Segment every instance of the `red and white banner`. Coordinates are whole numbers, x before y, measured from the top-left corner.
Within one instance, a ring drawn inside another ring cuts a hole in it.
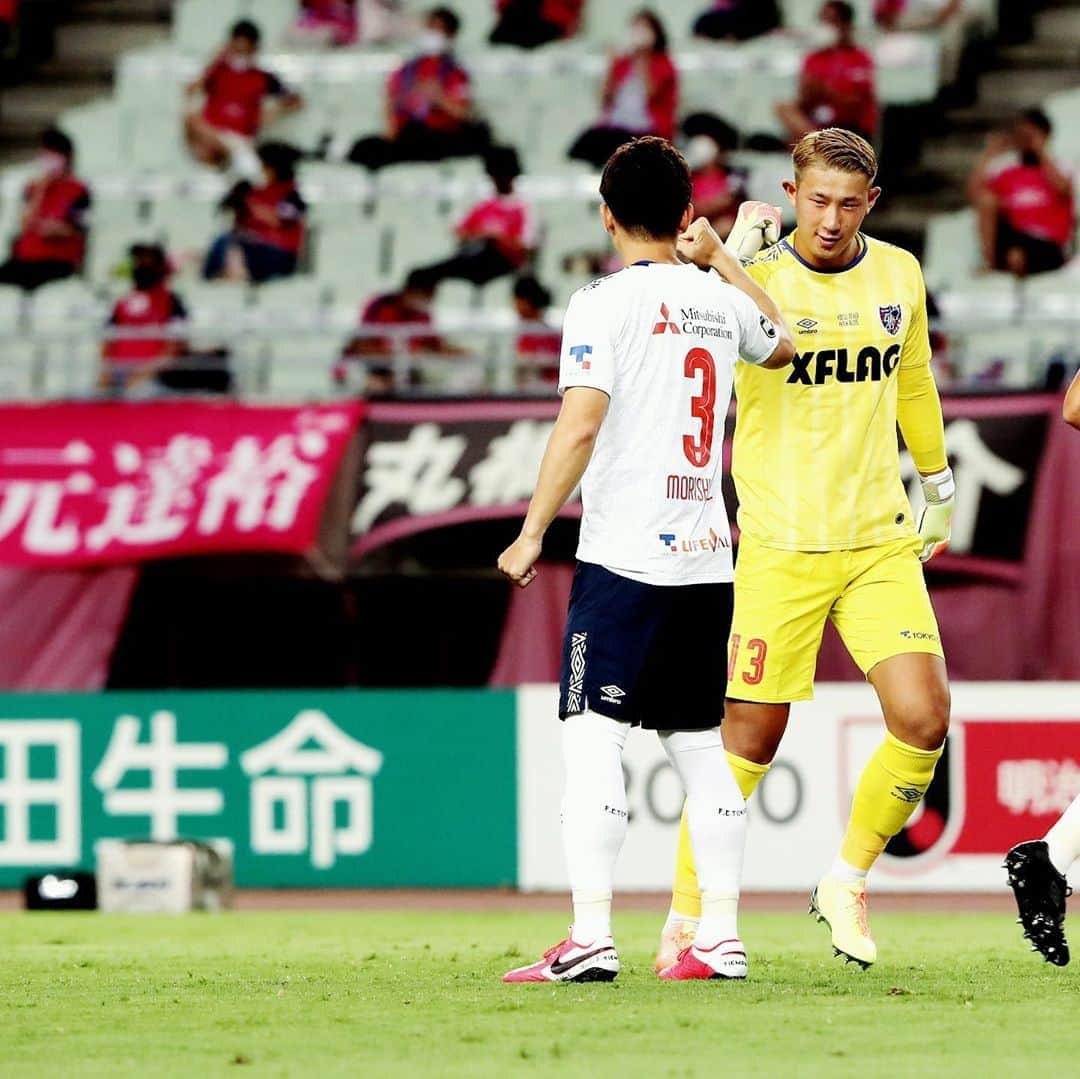
[[[262,407],[201,401],[189,402],[50,404],[0,407],[0,564],[45,567],[64,567],[133,562],[156,557],[247,551],[303,553],[316,543],[323,508],[334,477],[361,416],[363,406],[351,403],[308,407]]]

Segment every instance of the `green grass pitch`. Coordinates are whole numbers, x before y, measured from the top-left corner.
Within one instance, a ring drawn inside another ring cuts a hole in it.
[[[650,961],[660,918],[637,914],[616,914],[623,971],[612,985],[505,986],[498,979],[505,969],[534,958],[557,939],[564,923],[549,913],[237,913],[179,918],[41,914],[0,915],[0,1075],[141,1076],[507,1076],[773,1076],[1061,1076],[1080,1071],[1080,968],[1053,969],[1028,952],[1009,916],[880,914],[873,919],[882,959],[866,974],[832,959],[825,930],[804,916],[759,914],[742,920],[752,965],[746,984],[657,982]]]

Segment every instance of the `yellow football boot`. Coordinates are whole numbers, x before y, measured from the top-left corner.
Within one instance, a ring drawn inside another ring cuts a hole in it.
[[[842,881],[826,877],[821,880],[811,896],[809,910],[819,922],[824,922],[830,927],[834,954],[858,965],[865,970],[877,959],[877,949],[867,922],[867,900],[865,881]]]

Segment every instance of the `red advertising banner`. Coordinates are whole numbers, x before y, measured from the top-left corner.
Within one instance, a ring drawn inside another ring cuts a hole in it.
[[[47,404],[0,406],[0,564],[45,567],[65,567],[131,562],[156,557],[247,551],[303,553],[316,542],[323,508],[334,477],[362,415],[362,406],[354,403],[303,407],[256,407],[234,402],[196,402]]]

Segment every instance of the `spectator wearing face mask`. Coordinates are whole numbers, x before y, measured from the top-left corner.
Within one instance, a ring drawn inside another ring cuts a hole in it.
[[[555,41],[571,37],[577,32],[584,0],[496,0],[498,20],[489,40],[494,44],[507,44],[525,48],[533,48]]]
[[[269,142],[259,145],[258,154],[264,181],[256,186],[245,180],[236,184],[222,202],[222,208],[234,213],[234,227],[214,242],[207,255],[202,274],[207,280],[220,279],[260,282],[294,274],[304,239],[307,207],[298,190],[295,179],[295,167],[300,153],[285,143]]]
[[[449,8],[437,7],[429,10],[416,45],[416,54],[392,74],[387,87],[387,125],[384,135],[366,137],[357,141],[350,151],[349,160],[373,170],[401,161],[436,161],[448,158],[483,154],[491,144],[488,126],[474,119],[469,74],[453,54],[453,44],[460,27],[460,18]]]
[[[691,170],[692,188],[692,200],[696,214],[706,217],[720,236],[726,237],[732,227],[739,204],[747,198],[745,173],[730,166],[727,161],[728,155],[737,145],[737,133],[729,124],[709,114],[695,114],[684,120],[683,131],[688,138],[684,155]]]
[[[828,0],[821,9],[820,18],[830,43],[807,55],[803,63],[797,101],[777,104],[777,115],[787,130],[790,139],[793,143],[809,132],[829,127],[841,127],[856,133],[872,143],[876,133],[878,114],[873,56],[855,44],[854,35],[855,12],[853,6],[843,0]]]
[[[697,17],[692,28],[693,36],[712,40],[745,41],[777,29],[781,22],[780,14],[775,0],[714,0],[712,6]]]
[[[232,27],[228,41],[201,77],[186,87],[189,95],[203,93],[204,100],[201,110],[189,113],[185,118],[185,137],[192,156],[199,162],[217,167],[234,164],[246,172],[251,166],[251,144],[264,126],[264,102],[273,99],[282,113],[303,107],[302,97],[289,89],[273,74],[258,67],[256,59],[261,35],[255,24],[243,19]]]
[[[174,330],[187,320],[187,311],[180,297],[167,287],[168,265],[164,250],[158,244],[135,244],[130,251],[133,288],[115,303],[108,326],[118,334],[103,344],[99,387],[105,391],[127,392],[152,381],[186,350],[183,341],[174,335],[162,335],[160,331],[167,328]],[[146,330],[145,336],[137,331]]]
[[[561,334],[557,329],[546,324],[545,315],[552,302],[551,294],[534,276],[522,276],[516,280],[513,292],[513,303],[521,329],[516,341],[517,381],[520,388],[543,387],[553,390],[558,381],[561,352]]]
[[[70,139],[59,130],[51,129],[42,137],[37,174],[24,189],[19,231],[7,261],[0,266],[0,284],[14,284],[28,291],[50,282],[72,276],[80,272],[84,257],[91,196],[88,188],[73,172],[74,149]]]
[[[1073,177],[1049,155],[1050,120],[1042,110],[1033,109],[1023,113],[1011,131],[992,133],[968,181],[968,195],[978,211],[980,239],[985,267],[1007,271],[1021,277],[1059,269],[1066,260],[1075,225]],[[1012,161],[1002,166],[1002,156],[1013,153]]]
[[[626,51],[612,58],[602,94],[602,111],[599,121],[580,135],[569,150],[569,157],[587,162],[600,169],[619,146],[637,137],[654,134],[670,140],[674,134],[678,89],[676,69],[669,55],[666,32],[657,15],[652,10],[642,9],[631,18]]]
[[[486,167],[495,191],[471,208],[454,230],[460,246],[450,258],[421,269],[424,275],[437,284],[446,278],[459,278],[483,285],[499,277],[514,273],[523,266],[536,246],[536,225],[532,207],[514,192],[515,182],[521,171],[517,153],[511,148],[496,148],[486,155]]]

